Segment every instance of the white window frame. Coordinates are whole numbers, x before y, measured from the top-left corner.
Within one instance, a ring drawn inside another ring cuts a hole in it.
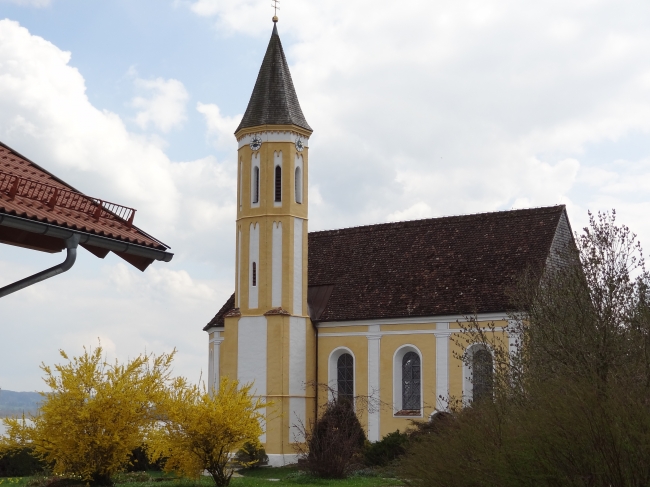
[[[281,207],[284,199],[283,196],[283,179],[287,177],[283,174],[284,172],[282,161],[282,151],[275,151],[274,154],[273,182],[273,197],[274,207]],[[280,201],[275,201],[275,194],[276,174],[275,172],[277,167],[280,167],[281,174],[280,183],[281,190],[280,191]]]
[[[304,194],[304,176],[303,159],[301,155],[297,155],[295,159],[294,178],[294,201],[298,204],[303,204]]]
[[[356,371],[357,362],[355,354],[347,347],[342,346],[334,349],[330,354],[328,360],[328,385],[329,383],[328,399],[331,401],[335,399],[338,392],[338,378],[337,361],[343,354],[347,353],[351,355],[353,359],[353,397],[356,397],[357,374]]]
[[[423,417],[423,397],[424,375],[424,364],[422,352],[414,345],[410,344],[401,345],[394,353],[393,360],[393,416],[399,418],[406,418]],[[417,353],[420,359],[420,415],[404,416],[396,415],[402,408],[403,387],[402,368],[402,361],[404,357],[408,352],[413,352]]]
[[[251,192],[250,196],[251,208],[259,208],[261,199],[261,183],[262,177],[260,163],[259,153],[253,153],[251,159],[250,184]],[[255,168],[257,167],[259,176],[257,183],[257,189],[258,201],[256,202],[254,201],[256,180],[255,182]]]

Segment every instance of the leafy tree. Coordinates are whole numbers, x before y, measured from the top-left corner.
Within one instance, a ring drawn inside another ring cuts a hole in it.
[[[10,418],[4,420],[8,432],[0,441],[0,448],[6,452],[29,446],[36,455],[52,467],[54,475],[74,477],[99,485],[111,485],[110,476],[124,467],[134,449],[140,446],[148,428],[156,418],[154,405],[164,397],[174,352],[160,355],[144,354],[130,360],[126,364],[108,363],[102,358],[102,346],[90,350],[85,349],[80,357],[69,358],[63,350],[59,353],[68,362],[51,367],[42,364],[41,369],[45,372],[44,380],[51,391],[43,394],[44,399],[37,414],[28,421]]]
[[[240,387],[237,381],[222,380],[218,390],[212,393],[195,385],[189,385],[184,379],[180,378],[175,380],[166,399],[160,405],[160,419],[155,430],[148,437],[148,444],[152,458],[166,458],[164,469],[168,471],[176,471],[192,478],[198,478],[204,470],[208,471],[217,486],[228,486],[233,471],[227,468],[230,455],[248,442],[255,442],[263,432],[261,424],[265,416],[259,411],[268,405],[258,399],[254,399],[250,394],[251,384]]]
[[[570,245],[551,256],[546,269],[529,269],[513,291],[513,309],[510,332],[518,338],[513,350],[494,326],[484,328],[472,319],[458,343],[464,346],[478,342],[493,351],[492,397],[463,408],[461,402],[449,401],[453,406],[444,425],[413,443],[402,463],[402,474],[430,486],[463,485],[574,485],[579,486],[650,485],[650,337],[649,276],[646,271],[641,247],[636,237],[627,227],[618,225],[613,212],[590,216],[590,224]]]

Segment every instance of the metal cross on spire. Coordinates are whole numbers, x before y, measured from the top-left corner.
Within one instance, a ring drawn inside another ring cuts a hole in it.
[[[272,0],[272,6],[274,9],[274,14],[273,21],[276,22],[278,21],[277,12],[280,8],[278,4],[280,3],[280,0]]]

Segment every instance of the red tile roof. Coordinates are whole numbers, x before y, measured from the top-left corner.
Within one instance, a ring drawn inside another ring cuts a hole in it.
[[[103,209],[98,206],[99,200],[86,196],[50,173],[0,142],[0,212],[61,227],[84,232],[164,251],[168,246],[128,222],[135,210],[104,202]]]
[[[571,237],[564,205],[550,207],[438,218],[308,233],[308,265],[309,299],[313,320],[320,322],[499,312],[510,310],[508,291],[517,277],[528,268],[541,270],[549,257],[556,232],[566,239]],[[223,326],[225,314],[234,307],[234,294],[204,329],[214,326]]]

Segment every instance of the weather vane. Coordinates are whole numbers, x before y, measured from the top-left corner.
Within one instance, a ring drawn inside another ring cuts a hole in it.
[[[278,5],[280,2],[280,0],[272,0],[273,3],[272,6],[274,9],[274,14],[273,21],[276,22],[278,21],[277,12],[280,8]]]

